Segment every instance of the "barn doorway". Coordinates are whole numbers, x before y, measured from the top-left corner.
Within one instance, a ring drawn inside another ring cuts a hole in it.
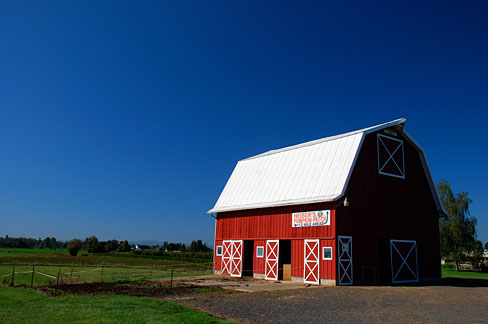
[[[279,243],[280,247],[279,254],[278,276],[278,280],[291,280],[291,240],[280,240]]]
[[[252,240],[246,240],[244,241],[243,262],[243,267],[242,276],[252,276],[253,274],[253,265],[254,245],[254,241]]]

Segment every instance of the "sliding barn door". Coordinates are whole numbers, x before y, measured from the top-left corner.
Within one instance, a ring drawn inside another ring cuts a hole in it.
[[[265,279],[272,280],[278,280],[278,267],[279,245],[279,240],[267,240],[266,247],[266,252],[265,275]]]
[[[319,263],[320,247],[319,249],[320,244],[318,238],[313,240],[304,240],[304,282],[312,284],[319,284]]]

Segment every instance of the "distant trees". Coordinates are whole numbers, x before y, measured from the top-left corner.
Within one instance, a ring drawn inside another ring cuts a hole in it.
[[[69,242],[67,245],[67,249],[70,255],[72,256],[76,256],[81,248],[82,248],[82,244],[81,240],[77,239],[74,239],[70,241]]]
[[[0,248],[34,248],[45,249],[67,249],[71,255],[77,255],[81,249],[89,253],[108,253],[116,251],[123,252],[128,252],[132,251],[134,246],[130,244],[127,240],[119,241],[114,239],[107,241],[101,241],[94,235],[86,238],[82,241],[78,239],[74,239],[68,242],[59,241],[53,237],[47,237],[43,239],[25,238],[14,238],[7,235],[4,237],[0,237]],[[193,240],[188,247],[183,243],[178,243],[165,241],[162,245],[140,245],[141,248],[155,251],[170,252],[208,252],[213,251],[201,240]]]
[[[118,250],[119,251],[123,252],[127,252],[131,251],[131,247],[132,248],[130,244],[129,244],[127,240],[125,240],[119,245]]]
[[[469,254],[475,258],[480,255],[482,246],[481,242],[476,239],[476,231],[477,219],[469,214],[469,206],[472,202],[467,192],[462,192],[455,195],[452,191],[449,182],[443,180],[437,184],[437,189],[440,196],[441,202],[447,214],[447,218],[440,221],[440,240],[441,256],[453,260],[456,265],[456,269],[458,272],[460,263],[466,259]]]
[[[43,240],[40,237],[39,239],[19,237],[10,237],[7,235],[4,237],[0,237],[0,248],[39,248],[58,249],[62,249],[66,248],[66,242],[58,241],[53,237],[48,237]]]
[[[211,251],[211,249],[207,247],[206,243],[202,243],[202,240],[198,240],[196,241],[192,241],[190,246],[188,249],[188,251],[193,252],[207,252]]]

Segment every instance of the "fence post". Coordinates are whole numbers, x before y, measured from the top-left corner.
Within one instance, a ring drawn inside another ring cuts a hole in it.
[[[70,280],[72,280],[73,272],[73,266],[71,269]]]
[[[57,289],[58,287],[60,274],[61,268],[59,268],[56,282],[55,291],[54,295],[56,296],[57,294]]]
[[[14,287],[14,282],[15,266],[15,262],[13,265],[12,276],[11,283],[11,287]]]
[[[171,277],[170,288],[174,287],[173,286],[173,277],[174,269],[174,265],[172,266]]]
[[[31,289],[33,286],[34,276],[35,270],[35,266],[33,266],[32,269],[31,284]]]
[[[104,263],[102,260],[101,278],[101,282],[103,283],[103,277],[104,267]]]

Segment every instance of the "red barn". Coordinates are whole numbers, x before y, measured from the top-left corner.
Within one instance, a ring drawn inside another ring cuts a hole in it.
[[[213,209],[208,212],[216,218],[214,272],[235,276],[252,275],[256,278],[275,280],[289,279],[303,283],[330,285],[348,285],[364,282],[385,282],[392,283],[440,280],[440,260],[438,218],[444,215],[423,150],[404,129],[406,119],[399,119],[384,124],[271,151],[239,161]]]

